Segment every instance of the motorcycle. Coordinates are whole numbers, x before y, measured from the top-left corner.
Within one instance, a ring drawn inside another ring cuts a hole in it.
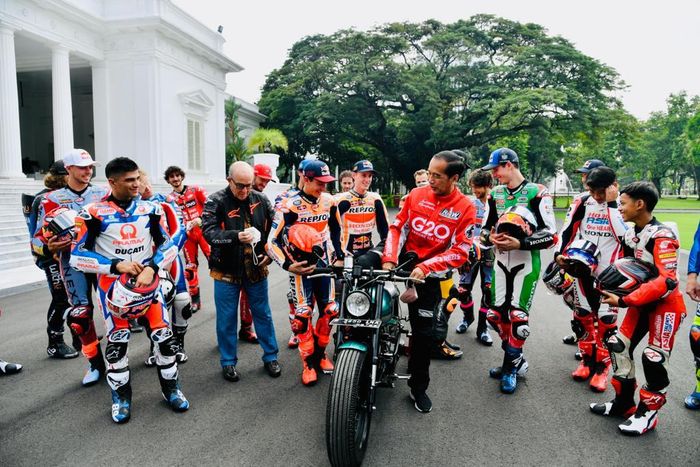
[[[339,316],[329,323],[335,328],[335,369],[330,383],[326,414],[326,440],[328,457],[332,466],[355,466],[361,464],[368,445],[372,413],[376,408],[377,387],[393,387],[396,379],[408,379],[408,375],[396,374],[396,368],[401,352],[401,334],[407,334],[403,323],[409,320],[402,312],[399,302],[399,291],[394,283],[407,282],[410,272],[400,269],[414,259],[407,261],[393,270],[367,269],[360,264],[354,263],[352,256],[347,256],[341,272],[326,274],[339,278],[343,285],[339,303]],[[325,273],[317,270],[316,275]]]

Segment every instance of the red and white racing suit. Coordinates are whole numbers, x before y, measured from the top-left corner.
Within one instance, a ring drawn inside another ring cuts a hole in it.
[[[614,374],[612,382],[616,392],[616,402],[623,407],[634,407],[634,395],[636,386],[635,367],[632,357],[634,350],[644,336],[648,333],[648,342],[643,351],[642,360],[646,383],[640,390],[640,407],[658,411],[666,402],[666,389],[669,384],[668,364],[676,333],[686,313],[677,275],[679,242],[671,228],[654,219],[642,228],[628,229],[624,241],[624,254],[654,265],[660,273],[657,277],[643,284],[636,290],[620,300],[620,307],[629,307],[617,333],[608,339],[607,344],[612,353]]]
[[[561,239],[555,256],[564,253],[573,241],[581,239],[589,241],[597,245],[599,255],[598,264],[594,274],[599,274],[622,255],[622,241],[628,228],[617,208],[617,201],[598,203],[592,196],[585,194],[574,199],[569,209],[560,235]],[[610,363],[609,351],[604,344],[608,337],[615,333],[618,309],[605,304],[600,304],[600,293],[594,288],[593,277],[575,280],[575,285],[568,300],[573,308],[572,329],[578,338],[578,346],[583,358],[584,365],[595,368],[596,373],[601,373]]]
[[[210,247],[204,238],[201,228],[201,214],[208,196],[206,192],[202,187],[196,186],[185,186],[182,192],[172,191],[167,197],[167,201],[173,201],[178,205],[182,213],[183,218],[187,233],[187,239],[184,244],[183,251],[185,258],[185,272],[190,294],[192,299],[193,308],[198,309],[200,303],[198,273],[198,248],[200,248],[208,260],[210,253]]]
[[[438,197],[428,185],[411,190],[402,209],[390,227],[384,250],[383,261],[399,265],[399,255],[403,252],[415,252],[418,256],[417,267],[426,274],[425,284],[416,284],[418,299],[409,305],[409,317],[412,329],[411,350],[408,366],[411,377],[408,383],[415,393],[425,392],[429,384],[430,352],[435,340],[433,329],[434,317],[442,297],[439,277],[443,278],[467,260],[472,244],[472,235],[475,228],[476,210],[472,202],[456,188],[450,194]]]

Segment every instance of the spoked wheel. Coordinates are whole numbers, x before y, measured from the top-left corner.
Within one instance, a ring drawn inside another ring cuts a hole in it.
[[[367,447],[371,418],[371,411],[369,405],[369,366],[366,360],[366,353],[355,349],[341,349],[338,354],[329,390],[326,418],[326,438],[328,455],[330,462],[334,467],[347,466],[357,466],[361,464]]]

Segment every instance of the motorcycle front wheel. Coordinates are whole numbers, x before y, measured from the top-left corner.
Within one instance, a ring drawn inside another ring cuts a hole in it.
[[[371,420],[371,411],[369,405],[369,387],[370,383],[369,366],[365,352],[351,348],[341,349],[338,353],[332,378],[329,389],[326,418],[326,436],[327,450],[330,463],[333,467],[348,466],[359,466],[362,462],[367,446]]]

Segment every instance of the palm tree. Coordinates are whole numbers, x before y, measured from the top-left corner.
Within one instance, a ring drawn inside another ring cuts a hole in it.
[[[240,134],[241,130],[238,123],[238,110],[242,107],[236,103],[233,97],[225,101],[226,145],[225,151],[226,153],[226,168],[233,162],[236,161],[244,160],[248,152],[244,138]]]
[[[258,128],[252,134],[248,142],[248,151],[261,153],[264,152],[268,153],[279,150],[286,152],[288,149],[288,140],[279,129],[272,129]]]

